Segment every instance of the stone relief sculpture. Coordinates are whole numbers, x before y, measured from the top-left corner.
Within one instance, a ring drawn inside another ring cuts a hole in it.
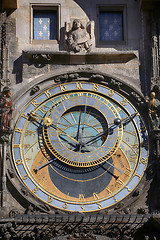
[[[147,95],[146,100],[146,101],[148,105],[149,109],[149,115],[152,123],[153,129],[158,129],[159,118],[158,113],[158,101],[155,97],[155,92],[151,92],[150,97],[150,99]]]
[[[153,39],[152,54],[153,64],[152,62],[153,66],[153,71],[152,75],[153,79],[155,79],[159,78],[159,57],[158,44],[158,40],[156,36],[153,36],[152,40]]]
[[[93,44],[94,30],[94,23],[95,22],[91,21],[86,24],[86,27],[84,27],[80,19],[74,19],[72,25],[71,30],[70,28],[70,24],[66,23],[65,26],[65,44],[68,51],[72,51],[76,53],[79,52],[88,52],[90,51]]]
[[[10,131],[11,129],[10,125],[12,116],[12,113],[14,109],[13,107],[11,95],[10,88],[8,87],[4,87],[2,93],[0,100],[0,127],[1,131]]]

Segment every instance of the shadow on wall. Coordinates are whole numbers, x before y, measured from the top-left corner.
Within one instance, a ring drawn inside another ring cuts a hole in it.
[[[23,65],[22,60],[22,56],[21,56],[15,60],[14,63],[13,68],[13,72],[12,73],[16,75],[16,84],[23,82],[22,81],[22,67]]]

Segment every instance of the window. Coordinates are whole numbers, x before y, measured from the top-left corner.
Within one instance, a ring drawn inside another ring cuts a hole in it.
[[[32,33],[33,31],[32,38],[34,41],[45,40],[58,40],[59,38],[59,31],[58,11],[58,7],[46,6],[41,7],[43,6],[37,7],[39,6],[33,6],[33,28]]]
[[[125,7],[123,6],[100,6],[99,8],[98,6],[99,15],[98,13],[99,18],[98,20],[99,26],[98,31],[99,31],[98,35],[98,39],[97,39],[99,44],[112,44],[110,45],[124,43],[126,39],[126,18]]]
[[[42,11],[35,10],[34,13],[34,33],[33,38],[36,40],[52,40],[57,39],[57,12],[55,11],[46,11],[40,10]]]
[[[123,13],[121,12],[102,12],[101,10],[99,19],[100,23],[100,41],[121,41],[124,39],[123,36]]]

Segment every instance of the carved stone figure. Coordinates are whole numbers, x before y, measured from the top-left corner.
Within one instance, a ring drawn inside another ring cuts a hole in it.
[[[87,23],[86,27],[85,28],[79,19],[74,19],[71,30],[69,30],[69,24],[68,26],[66,22],[66,29],[65,40],[67,47],[68,50],[71,51],[75,52],[75,53],[83,51],[83,52],[87,52],[91,50],[92,42],[93,35],[94,25],[93,21]]]
[[[157,79],[158,77],[159,79],[159,61],[158,46],[158,40],[156,36],[153,36],[153,42],[152,51],[153,67],[153,78]]]
[[[147,96],[146,99],[147,104],[148,102],[149,110],[149,115],[154,129],[157,129],[158,127],[159,118],[157,112],[157,101],[155,97],[155,92],[151,92],[150,96],[150,100]]]
[[[11,95],[10,88],[8,87],[4,87],[3,90],[2,95],[0,101],[0,129],[3,131],[10,131],[11,129],[10,125],[12,116],[12,113],[14,109],[13,107]]]

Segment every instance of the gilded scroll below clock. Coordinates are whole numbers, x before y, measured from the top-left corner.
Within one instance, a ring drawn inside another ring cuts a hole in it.
[[[68,211],[90,212],[110,207],[128,196],[135,188],[143,176],[147,165],[149,153],[148,142],[148,134],[143,120],[137,110],[127,99],[117,92],[102,85],[88,82],[72,82],[51,87],[43,91],[29,102],[24,108],[17,121],[14,131],[12,143],[13,160],[18,173],[22,181],[34,196],[56,208],[62,209]]]

